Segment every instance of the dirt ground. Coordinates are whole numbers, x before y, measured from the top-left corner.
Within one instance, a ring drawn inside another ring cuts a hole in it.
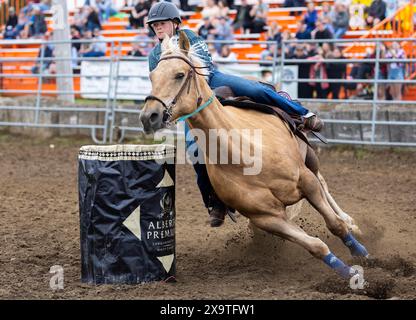
[[[269,235],[253,236],[244,217],[239,215],[236,225],[229,218],[221,228],[210,228],[195,181],[193,169],[190,165],[177,167],[177,225],[176,229],[177,257],[177,283],[152,283],[141,285],[92,286],[80,283],[79,217],[77,185],[77,152],[81,144],[90,144],[89,140],[61,139],[37,141],[27,137],[8,136],[3,134],[0,138],[0,215],[0,299],[304,299],[416,299],[416,211],[414,203],[416,192],[416,151],[404,150],[335,148],[320,150],[321,167],[334,197],[343,209],[354,217],[364,233],[360,238],[371,254],[371,259],[364,261],[352,259],[346,247],[326,229],[319,214],[306,204],[296,221],[311,235],[318,236],[328,244],[332,251],[349,264],[363,266],[366,284],[363,290],[351,290],[347,281],[341,280],[326,266],[297,245]],[[52,291],[49,286],[52,265],[61,265],[64,269],[64,290]]]

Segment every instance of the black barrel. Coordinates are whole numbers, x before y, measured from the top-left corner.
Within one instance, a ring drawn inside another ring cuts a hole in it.
[[[111,146],[82,146],[79,152],[79,197],[80,219],[81,261],[81,280],[86,283],[101,284],[127,283],[132,284],[155,281],[163,281],[174,280],[176,268],[175,263],[175,147],[170,145],[115,145]]]

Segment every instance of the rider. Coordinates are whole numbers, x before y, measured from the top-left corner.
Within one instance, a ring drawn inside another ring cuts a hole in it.
[[[208,68],[208,83],[212,90],[219,87],[228,87],[233,91],[236,96],[245,96],[250,98],[257,102],[279,107],[290,114],[296,114],[300,116],[304,119],[304,126],[313,131],[320,131],[323,125],[321,120],[315,115],[296,102],[287,99],[283,97],[267,85],[235,76],[222,73],[215,68],[212,62],[212,58],[204,40],[188,29],[183,29],[188,38],[193,49],[196,54]],[[182,23],[179,11],[175,5],[170,2],[166,2],[162,1],[155,4],[149,10],[147,23],[154,32],[161,43],[166,33],[170,37],[178,37],[179,26]],[[211,227],[221,226],[229,209],[216,195],[212,187],[204,164],[197,163],[193,166],[197,174],[197,182],[201,192],[205,206],[207,207],[211,220]],[[153,71],[156,67],[161,56],[161,46],[159,42],[153,49],[149,56],[149,70]],[[187,141],[188,153],[194,141]],[[185,124],[186,134],[190,128]],[[197,152],[196,146],[192,152]]]

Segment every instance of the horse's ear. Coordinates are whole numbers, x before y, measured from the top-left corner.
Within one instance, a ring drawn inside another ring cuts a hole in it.
[[[161,44],[161,48],[162,52],[167,51],[169,47],[169,43],[170,39],[168,35],[166,34],[165,33],[164,38]]]
[[[190,48],[190,43],[188,38],[185,32],[181,30],[180,32],[179,30],[179,47],[187,56]]]

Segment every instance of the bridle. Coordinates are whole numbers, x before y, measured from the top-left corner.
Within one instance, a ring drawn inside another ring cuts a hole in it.
[[[197,108],[202,104],[202,98],[199,87],[196,77],[197,73],[198,75],[207,76],[197,71],[197,69],[210,68],[205,66],[202,67],[194,65],[191,60],[179,55],[169,55],[171,56],[162,57],[159,61],[174,59],[178,59],[182,60],[187,63],[190,67],[190,69],[178,92],[168,105],[161,99],[154,95],[148,95],[145,99],[145,103],[149,100],[155,100],[162,104],[164,111],[164,115],[163,120],[168,127],[171,123],[171,120],[174,108],[178,100],[187,86],[187,95],[190,91],[191,81],[193,79],[195,83],[198,95],[197,102]],[[207,105],[212,102],[211,97]],[[194,113],[190,114],[193,115]]]

